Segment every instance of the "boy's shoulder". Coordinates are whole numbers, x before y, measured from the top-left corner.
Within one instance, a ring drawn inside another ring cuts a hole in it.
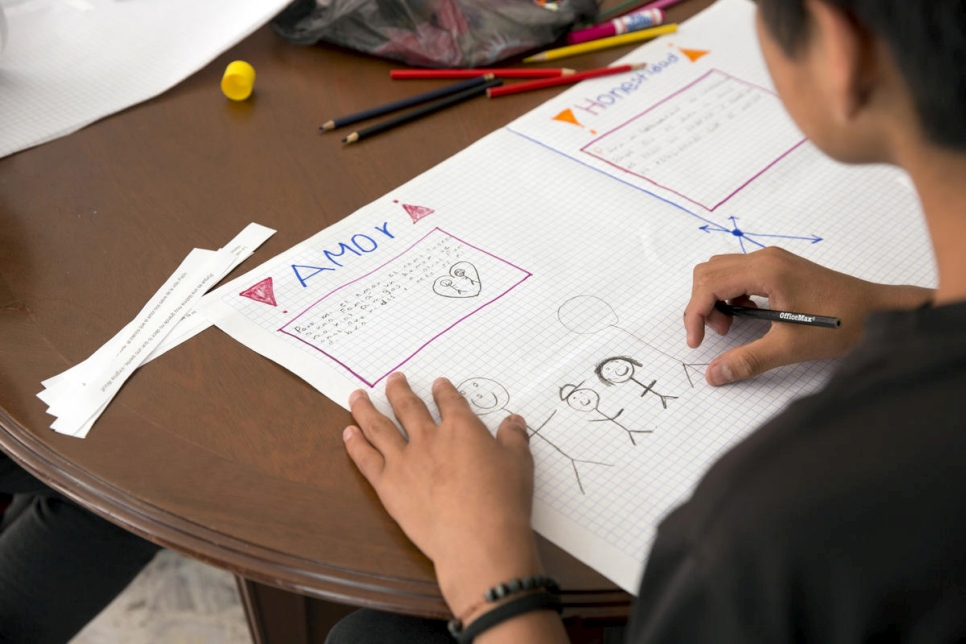
[[[875,633],[861,631],[889,617],[908,635],[920,632],[923,614],[961,615],[966,609],[966,570],[961,547],[966,537],[966,470],[961,465],[966,446],[966,303],[932,310],[882,314],[871,320],[869,337],[821,392],[797,401],[719,460],[702,480],[691,499],[669,515],[660,527],[640,596],[654,602],[672,587],[692,604],[681,607],[682,623],[694,623],[728,614],[728,625],[739,638],[778,641],[799,629],[807,641],[862,639]],[[896,598],[902,598],[903,610],[891,613]]]

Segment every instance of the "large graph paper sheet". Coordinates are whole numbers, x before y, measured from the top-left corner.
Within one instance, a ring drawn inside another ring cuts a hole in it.
[[[727,338],[710,337],[699,350],[687,349],[681,321],[694,265],[716,254],[748,252],[774,244],[824,264],[873,280],[932,285],[935,271],[924,228],[912,217],[919,205],[905,177],[888,168],[846,168],[824,159],[798,132],[775,97],[755,42],[752,4],[744,0],[722,0],[673,35],[636,50],[627,59],[649,63],[644,72],[581,83],[435,168],[208,296],[208,315],[230,335],[297,374],[342,405],[352,390],[362,387],[387,411],[381,382],[392,369],[404,370],[419,393],[428,399],[434,377],[449,376],[493,430],[508,412],[521,413],[528,421],[536,467],[535,529],[631,592],[635,593],[658,522],[671,508],[685,500],[710,463],[789,401],[822,385],[831,365],[822,362],[782,368],[749,382],[718,389],[705,385],[704,368],[714,356],[765,331],[759,322],[739,320]]]

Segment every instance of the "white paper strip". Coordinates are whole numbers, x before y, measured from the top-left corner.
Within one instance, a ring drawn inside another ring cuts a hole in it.
[[[58,417],[51,427],[56,431],[80,437],[84,436],[122,385],[137,367],[204,329],[208,325],[202,316],[191,315],[191,320],[183,328],[179,323],[193,308],[201,296],[273,234],[274,230],[252,223],[226,246],[217,252],[194,249],[132,322],[87,360],[67,371],[43,382],[46,389],[37,396],[49,404],[48,413]],[[179,326],[171,341],[164,341]]]

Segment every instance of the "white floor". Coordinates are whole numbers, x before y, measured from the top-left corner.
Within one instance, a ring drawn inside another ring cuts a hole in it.
[[[71,644],[235,644],[251,644],[251,638],[233,576],[229,573],[185,557],[172,551],[162,550],[126,590],[72,640]]]

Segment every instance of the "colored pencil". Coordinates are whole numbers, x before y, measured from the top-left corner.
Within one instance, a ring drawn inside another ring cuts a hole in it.
[[[623,45],[645,41],[663,35],[677,32],[677,24],[669,24],[648,29],[583,43],[545,51],[524,59],[524,63],[547,61],[600,50]]]
[[[471,89],[484,86],[492,77],[484,75],[413,96],[346,116],[333,119],[322,125],[319,130],[326,131],[340,127],[423,103],[455,94]]]
[[[567,68],[538,68],[516,69],[501,69],[497,68],[485,69],[479,68],[477,69],[448,69],[444,70],[406,69],[392,70],[390,74],[392,79],[429,79],[452,78],[471,78],[486,75],[491,75],[497,78],[540,78],[561,76],[575,73],[575,70]]]
[[[828,328],[841,328],[841,322],[839,318],[792,312],[733,305],[719,301],[714,305],[717,310],[727,315],[743,316],[775,322],[781,322]]]
[[[404,124],[448,107],[485,94],[488,89],[498,86],[503,83],[502,79],[488,79],[481,84],[451,95],[408,112],[403,113],[369,127],[354,132],[342,139],[342,143],[352,143]]]
[[[581,72],[562,77],[543,79],[490,88],[486,92],[488,97],[492,98],[566,84],[571,84],[587,79],[628,72],[644,67],[645,63],[636,63],[603,68]]]

